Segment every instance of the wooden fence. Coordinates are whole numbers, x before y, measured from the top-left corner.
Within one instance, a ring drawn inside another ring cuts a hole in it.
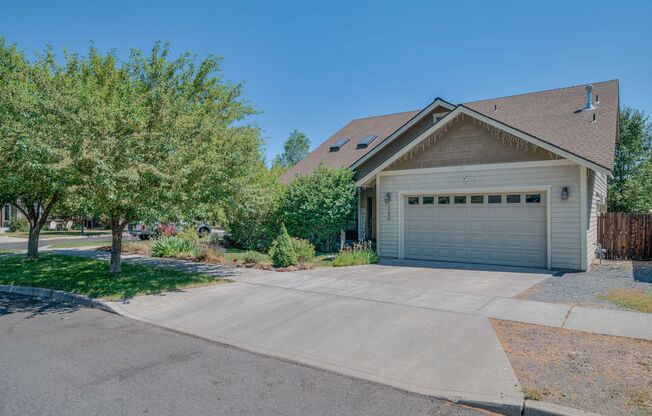
[[[652,260],[652,214],[605,213],[598,216],[598,242],[606,252],[606,258],[611,259]]]

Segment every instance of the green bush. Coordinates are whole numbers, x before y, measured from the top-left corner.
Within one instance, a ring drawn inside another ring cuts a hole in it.
[[[286,267],[296,265],[298,261],[297,258],[297,254],[295,253],[291,237],[290,237],[284,224],[281,224],[280,232],[277,238],[272,243],[269,253],[274,267]]]
[[[194,242],[199,240],[200,238],[197,233],[193,226],[189,227],[177,232],[176,236],[185,240]]]
[[[225,210],[228,234],[224,237],[230,245],[243,249],[267,252],[272,242],[277,235],[280,223],[278,213],[278,208],[283,190],[283,185],[278,182],[279,171],[268,171],[264,167],[260,174],[251,180],[250,184],[243,187]]]
[[[292,245],[297,257],[297,261],[300,263],[304,263],[308,262],[314,258],[315,254],[315,248],[308,240],[302,239],[292,238]]]
[[[352,266],[356,265],[373,264],[378,262],[379,258],[376,252],[372,248],[370,243],[363,243],[359,244],[355,244],[353,247],[349,247],[341,251],[335,258],[331,264],[335,267]]]
[[[168,236],[157,239],[152,248],[152,255],[155,257],[170,257],[193,258],[202,258],[205,254],[204,250],[196,245],[195,242],[185,240],[177,236]]]
[[[208,235],[208,243],[211,245],[218,245],[222,242],[222,238],[218,233],[214,232]]]
[[[29,224],[26,218],[12,218],[9,223],[9,224],[8,228],[10,232],[14,232],[23,231],[25,232],[29,230]]]
[[[261,253],[254,251],[248,251],[243,254],[242,259],[243,263],[248,264],[259,264],[263,261],[263,257]]]
[[[288,231],[295,237],[307,239],[322,251],[332,251],[336,248],[341,230],[345,229],[349,219],[353,217],[356,203],[356,190],[353,170],[345,168],[331,169],[320,166],[312,174],[299,176],[290,183],[281,201],[279,209],[281,219],[287,226]]]

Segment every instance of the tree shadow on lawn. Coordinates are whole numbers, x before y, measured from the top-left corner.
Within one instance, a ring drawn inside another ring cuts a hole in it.
[[[213,283],[220,280],[223,276],[200,274],[168,268],[126,263],[122,265],[122,274],[109,274],[107,261],[54,254],[45,254],[37,261],[28,260],[23,256],[0,256],[0,284],[6,284],[37,287],[59,290],[109,300],[128,299],[138,295],[151,294]]]
[[[0,293],[0,318],[5,315],[16,313],[27,313],[26,319],[30,319],[40,315],[57,314],[65,314],[74,312],[80,309],[81,306],[74,304],[55,301],[47,301],[32,297],[5,293]]]

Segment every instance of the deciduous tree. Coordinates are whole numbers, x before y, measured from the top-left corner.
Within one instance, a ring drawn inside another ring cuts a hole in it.
[[[15,45],[8,45],[0,37],[0,202],[13,204],[29,222],[29,232],[27,256],[34,259],[38,257],[38,244],[40,233],[50,213],[80,182],[78,166],[78,153],[80,122],[79,116],[80,102],[76,94],[75,74],[70,66],[57,64],[52,49],[40,54],[34,62],[28,61]]]
[[[309,154],[310,141],[306,134],[295,129],[290,134],[290,135],[284,144],[284,152],[276,157],[273,162],[273,165],[281,166],[286,168],[294,165]]]
[[[609,209],[614,212],[649,212],[652,208],[652,125],[643,112],[626,107],[620,112],[619,140],[616,145],[613,178],[609,181],[608,200]]]
[[[84,87],[85,116],[83,150],[85,158],[82,164],[87,171],[86,195],[93,212],[106,218],[113,230],[110,272],[120,272],[122,235],[128,223],[138,220],[165,220],[202,215],[211,207],[218,207],[238,192],[254,163],[260,159],[260,141],[258,129],[242,120],[255,111],[241,97],[242,86],[222,81],[219,58],[211,56],[199,61],[192,55],[186,53],[172,60],[168,46],[156,43],[148,55],[135,50],[123,64],[112,54],[103,55],[93,48],[77,62]]]

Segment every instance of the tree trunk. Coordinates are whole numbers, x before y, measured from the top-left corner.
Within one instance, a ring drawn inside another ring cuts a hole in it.
[[[39,239],[41,228],[37,226],[33,226],[31,222],[30,223],[28,237],[27,254],[27,258],[32,259],[38,259],[39,253]]]
[[[121,273],[121,261],[122,239],[122,235],[125,227],[128,221],[122,221],[122,222],[118,219],[111,219],[112,237],[111,257],[110,262],[109,273]]]

